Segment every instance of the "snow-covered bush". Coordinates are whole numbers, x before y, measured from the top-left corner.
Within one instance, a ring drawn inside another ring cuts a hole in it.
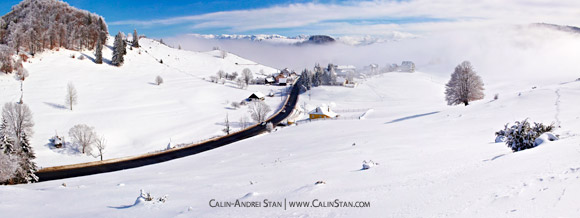
[[[155,83],[158,85],[162,84],[164,81],[162,77],[158,76],[157,76],[155,80]]]
[[[364,162],[363,160],[362,169],[362,170],[366,170],[371,168],[378,164],[374,162],[371,160],[370,159],[367,163],[366,159]]]
[[[549,125],[545,125],[541,123],[534,123],[534,126],[531,126],[527,119],[520,121],[516,121],[513,126],[509,126],[509,123],[505,125],[504,129],[496,132],[496,143],[498,140],[498,138],[505,138],[506,145],[510,148],[515,152],[535,147],[536,145],[535,141],[538,137],[544,133],[552,131],[554,128],[553,124]]]
[[[270,122],[269,122],[266,124],[266,128],[268,132],[272,132],[274,129],[274,125]]]
[[[166,195],[163,196],[156,199],[150,192],[145,192],[144,190],[140,190],[140,194],[136,200],[134,206],[145,202],[158,203],[165,203],[167,200],[168,196]]]
[[[232,102],[231,105],[234,109],[237,109],[241,107],[241,104],[238,102]]]

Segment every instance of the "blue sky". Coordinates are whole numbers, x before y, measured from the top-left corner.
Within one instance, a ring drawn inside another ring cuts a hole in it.
[[[580,8],[580,0],[563,0],[555,2],[550,0],[507,1],[436,0],[374,0],[370,1],[340,0],[280,0],[274,1],[246,0],[242,1],[230,0],[204,1],[195,0],[191,1],[179,0],[168,1],[160,0],[113,0],[66,0],[70,5],[96,13],[105,17],[111,34],[121,31],[128,33],[135,29],[141,34],[154,38],[161,38],[194,33],[201,34],[279,34],[289,36],[304,34],[326,34],[335,36],[348,35],[391,35],[400,33],[425,34],[436,31],[445,31],[463,28],[477,28],[483,25],[506,24],[524,24],[540,22],[580,26],[580,19],[577,8]],[[10,10],[11,6],[17,4],[18,0],[1,0],[0,11],[3,15]]]

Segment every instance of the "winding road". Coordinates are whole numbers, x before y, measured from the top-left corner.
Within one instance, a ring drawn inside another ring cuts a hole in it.
[[[195,144],[154,153],[130,157],[120,158],[79,164],[50,167],[39,170],[36,174],[39,178],[39,182],[91,175],[122,170],[160,163],[167,161],[192,155],[224,146],[228,144],[252,137],[263,133],[267,130],[265,125],[257,124],[244,130],[224,136]],[[279,111],[264,123],[271,122],[275,125],[281,122],[291,114],[298,100],[299,92],[299,87],[294,85],[284,104]]]

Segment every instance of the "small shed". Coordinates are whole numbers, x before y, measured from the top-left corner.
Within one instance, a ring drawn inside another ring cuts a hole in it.
[[[274,77],[270,76],[271,77],[266,77],[265,80],[265,84],[274,84],[276,81]]]
[[[321,119],[334,118],[338,117],[338,114],[334,112],[329,108],[331,107],[317,107],[316,109],[310,112],[309,113],[309,118],[312,119]]]
[[[265,95],[262,93],[258,91],[253,93],[248,97],[249,102],[250,101],[259,100],[265,100]]]

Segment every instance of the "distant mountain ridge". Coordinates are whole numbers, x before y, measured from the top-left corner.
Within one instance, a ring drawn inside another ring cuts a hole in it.
[[[187,34],[191,36],[204,39],[225,40],[243,40],[269,43],[276,44],[326,44],[332,42],[336,42],[353,46],[361,46],[379,43],[384,43],[393,41],[397,41],[405,39],[416,38],[417,36],[413,34],[400,32],[394,32],[389,35],[377,36],[363,35],[365,36],[346,36],[334,37],[326,35],[300,35],[291,37],[274,34],[269,35],[265,34],[250,35],[226,34],[217,35],[211,34]]]
[[[575,26],[566,26],[553,24],[545,23],[533,23],[535,24],[531,24],[531,26],[536,27],[541,27],[550,29],[555,30],[572,33],[576,34],[580,34],[580,28]]]

